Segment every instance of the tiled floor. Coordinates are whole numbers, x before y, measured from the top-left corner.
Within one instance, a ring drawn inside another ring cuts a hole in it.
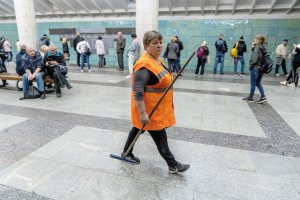
[[[191,169],[181,176],[168,174],[167,166],[159,155],[151,138],[146,134],[140,137],[134,151],[141,160],[141,165],[133,165],[109,158],[109,153],[120,153],[130,129],[130,80],[126,79],[127,72],[118,72],[112,69],[94,69],[92,73],[82,73],[75,67],[71,67],[69,77],[73,85],[71,90],[63,89],[63,97],[58,100],[52,92],[44,101],[39,99],[19,101],[18,97],[22,94],[14,88],[14,82],[9,80],[9,87],[0,89],[0,199],[95,199],[282,199],[295,200],[300,198],[300,89],[284,87],[279,85],[280,78],[265,77],[263,81],[268,103],[261,105],[240,100],[249,92],[249,76],[243,77],[228,75],[208,75],[196,79],[193,74],[186,73],[175,85],[174,100],[177,125],[167,130],[171,150],[179,161],[191,164]]]

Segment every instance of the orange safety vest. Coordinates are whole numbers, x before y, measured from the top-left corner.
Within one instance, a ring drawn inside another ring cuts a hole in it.
[[[134,72],[144,67],[151,71],[154,75],[155,74],[159,81],[156,85],[146,85],[144,92],[144,100],[147,114],[150,114],[153,109],[160,98],[163,94],[166,88],[170,85],[173,80],[173,76],[167,69],[164,62],[160,59],[161,64],[151,56],[145,52],[137,61],[133,69]],[[151,118],[149,123],[145,126],[144,130],[160,130],[172,126],[176,124],[175,120],[173,100],[173,88],[171,88],[165,96],[158,107],[156,109]],[[133,126],[140,129],[142,125],[139,112],[134,98],[134,93],[132,90],[131,99],[131,118]],[[134,82],[134,76],[132,79],[132,85]]]

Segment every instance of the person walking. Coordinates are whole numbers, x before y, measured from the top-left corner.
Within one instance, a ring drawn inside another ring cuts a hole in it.
[[[208,59],[209,54],[209,50],[207,46],[207,42],[205,41],[203,41],[197,51],[197,55],[198,59],[197,65],[195,73],[196,76],[198,76],[200,66],[201,66],[200,75],[202,76],[204,75],[204,71],[205,65]],[[198,55],[199,50],[200,52]]]
[[[291,69],[289,74],[285,81],[281,81],[280,84],[287,86],[296,86],[297,82],[296,81],[297,74],[299,76],[297,73],[298,69],[300,66],[300,42],[298,45],[294,45],[294,49],[292,53],[293,55],[292,65],[292,69]]]
[[[123,71],[124,69],[123,56],[126,43],[125,38],[123,38],[123,34],[122,32],[118,32],[117,34],[118,38],[116,46],[116,50],[118,62],[119,67],[118,69],[119,71]]]
[[[131,114],[131,118],[133,126],[129,134],[124,147],[124,151],[121,155],[125,157],[124,153],[126,152],[135,137],[141,128],[143,123],[147,125],[142,129],[149,132],[156,145],[159,152],[166,162],[170,173],[177,173],[184,172],[191,166],[187,164],[182,164],[176,160],[174,156],[169,149],[167,135],[165,129],[175,125],[175,120],[173,100],[173,89],[169,90],[164,99],[159,105],[150,119],[149,120],[149,115],[155,106],[160,97],[163,93],[165,88],[169,86],[173,81],[173,77],[170,71],[166,67],[164,62],[159,58],[163,48],[162,43],[163,37],[158,31],[147,31],[144,35],[143,42],[145,51],[143,55],[139,58],[134,66],[133,73],[132,83]],[[133,160],[138,163],[140,163],[140,159],[134,156],[132,147],[126,158]]]
[[[140,47],[139,42],[137,38],[137,35],[135,34],[131,34],[132,39],[132,43],[128,51],[128,65],[130,74],[126,77],[128,78],[132,78],[133,70],[133,66],[136,61],[139,57],[140,51]]]
[[[98,66],[99,68],[103,68],[103,61],[105,53],[105,47],[101,36],[99,36],[95,43],[95,46],[96,52],[99,57],[99,61]]]
[[[275,76],[280,76],[279,71],[279,67],[282,66],[283,72],[285,76],[287,76],[286,63],[286,59],[289,53],[288,48],[288,39],[284,39],[282,43],[283,44],[278,45],[275,52],[277,57],[276,65]]]
[[[261,95],[260,99],[256,102],[260,104],[267,101],[264,91],[262,84],[261,86],[261,82],[263,75],[263,73],[259,70],[260,60],[267,53],[267,49],[265,44],[266,40],[265,36],[260,35],[256,35],[252,48],[252,53],[251,58],[249,63],[250,69],[250,84],[251,82],[250,92],[249,96],[242,99],[252,103],[255,90],[255,86],[256,87],[258,88]]]

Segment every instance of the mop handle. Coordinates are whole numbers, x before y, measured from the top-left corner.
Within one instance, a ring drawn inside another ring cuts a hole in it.
[[[185,63],[184,65],[178,73],[172,82],[164,92],[149,115],[149,120],[161,102],[168,92],[172,87],[175,82],[179,76],[188,64],[195,54],[195,52],[193,52],[189,58]],[[141,128],[130,145],[124,155],[124,157],[128,157],[127,156],[129,152],[133,147],[143,130],[146,125],[144,122]]]

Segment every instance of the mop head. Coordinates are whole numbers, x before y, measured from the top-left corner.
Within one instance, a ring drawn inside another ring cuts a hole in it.
[[[138,164],[138,162],[129,158],[130,157],[123,157],[118,155],[112,154],[110,154],[110,157],[116,159],[117,159],[128,162],[134,164]]]

